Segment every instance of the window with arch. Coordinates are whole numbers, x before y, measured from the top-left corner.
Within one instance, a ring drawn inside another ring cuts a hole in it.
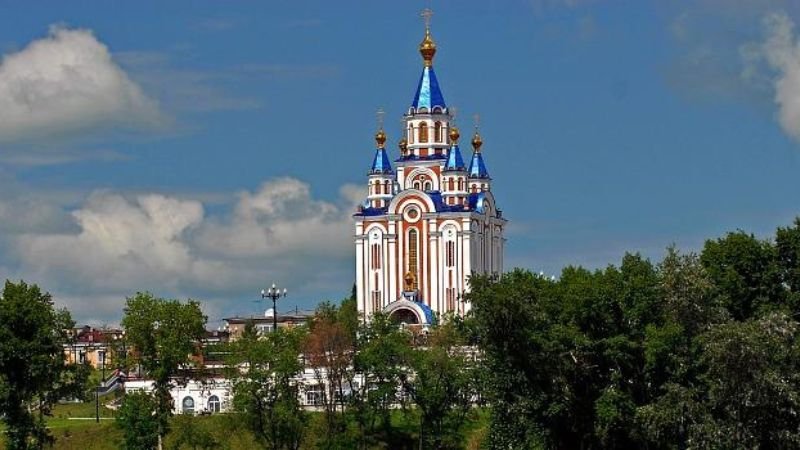
[[[418,190],[421,189],[421,184],[419,180],[415,180],[413,183],[413,188]]]
[[[426,122],[421,122],[419,126],[419,142],[422,143],[427,143],[429,138],[428,135],[428,126]]]
[[[459,179],[458,185],[458,189],[459,191],[463,191],[464,189],[464,181],[463,179]]]
[[[384,183],[384,193],[387,194],[391,194],[390,185],[390,181],[388,180],[387,179]]]
[[[436,121],[434,125],[434,141],[438,143],[439,142],[441,142],[442,138],[442,125],[440,121]]]
[[[427,191],[431,191],[432,189],[432,185],[431,181],[425,181],[424,184],[424,190]]]
[[[454,189],[454,182],[453,178],[449,178],[448,181],[448,189],[449,191],[453,191]]]
[[[214,413],[219,413],[221,409],[221,403],[219,397],[215,395],[213,395],[209,397],[208,402],[208,406],[207,408],[209,412]]]
[[[418,235],[417,229],[413,228],[408,231],[408,272],[411,272],[414,276],[413,287],[414,291],[418,289]]]
[[[183,398],[182,403],[182,413],[185,414],[194,414],[195,403],[193,398],[191,396],[187,396]]]

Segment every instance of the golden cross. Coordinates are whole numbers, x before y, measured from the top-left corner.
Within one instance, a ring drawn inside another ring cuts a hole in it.
[[[430,27],[431,18],[433,14],[433,12],[430,8],[426,8],[421,12],[420,16],[423,17],[425,23],[426,29],[429,29]]]

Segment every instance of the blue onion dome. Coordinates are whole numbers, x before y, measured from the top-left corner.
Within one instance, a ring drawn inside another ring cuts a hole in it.
[[[451,146],[448,152],[447,159],[444,167],[444,171],[463,171],[466,167],[458,145],[458,140],[460,135],[457,127],[454,126],[450,128],[449,138],[450,137]]]
[[[489,178],[489,174],[482,156],[481,150],[482,142],[481,136],[479,134],[476,130],[472,140],[473,154],[469,170],[469,178]]]
[[[386,136],[384,131],[381,129],[376,133],[375,138],[377,146],[376,153],[371,167],[370,174],[392,174],[393,170],[389,159],[385,149]]]

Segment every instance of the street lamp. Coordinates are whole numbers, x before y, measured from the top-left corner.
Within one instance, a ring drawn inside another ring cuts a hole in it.
[[[277,331],[277,317],[276,302],[279,298],[287,296],[287,290],[285,287],[281,292],[281,289],[276,287],[274,282],[269,289],[262,289],[261,292],[262,299],[270,298],[273,303],[273,332]]]

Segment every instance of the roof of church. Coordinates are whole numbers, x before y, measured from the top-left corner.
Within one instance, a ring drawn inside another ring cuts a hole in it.
[[[392,166],[385,149],[381,147],[377,148],[375,156],[370,170],[370,174],[392,174],[393,172]]]
[[[489,174],[482,156],[482,152],[476,150],[473,154],[469,169],[469,178],[489,178]]]
[[[484,213],[484,201],[486,197],[485,193],[481,192],[468,194],[466,207],[460,204],[454,205],[448,205],[444,200],[440,191],[429,191],[425,193],[430,197],[435,207],[435,212],[439,213],[446,212],[471,212]],[[388,206],[379,208],[363,205],[354,216],[378,216],[387,214]]]
[[[465,170],[466,168],[463,158],[458,145],[454,143],[450,148],[447,155],[447,160],[444,167],[444,171],[450,171]]]
[[[432,66],[425,66],[421,75],[412,105],[415,109],[426,108],[430,111],[437,106],[443,108],[447,108],[434,70]]]

